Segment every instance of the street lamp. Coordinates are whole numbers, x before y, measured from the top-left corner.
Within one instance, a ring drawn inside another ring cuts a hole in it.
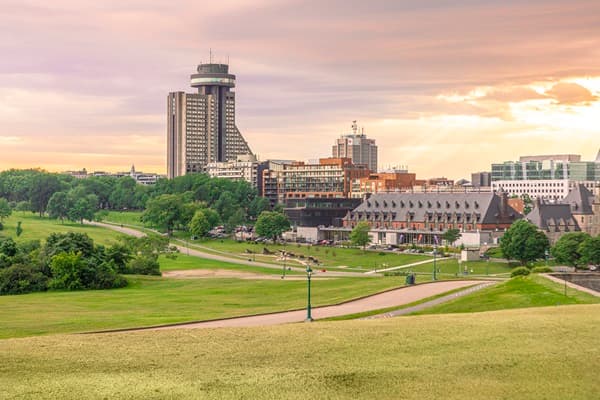
[[[313,320],[311,312],[311,280],[312,270],[308,264],[306,269],[307,277],[307,313],[306,322],[312,322]]]
[[[433,253],[434,257],[433,262],[433,279],[434,281],[437,280],[436,267],[436,261],[437,249],[437,245],[434,245],[433,247],[434,249]]]

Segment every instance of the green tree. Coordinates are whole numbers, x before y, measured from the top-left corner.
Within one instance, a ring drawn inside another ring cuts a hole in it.
[[[581,244],[585,241],[590,238],[590,235],[584,232],[570,232],[561,236],[551,250],[552,254],[558,262],[566,264],[573,267],[577,267],[582,265]]]
[[[29,200],[33,211],[38,212],[40,217],[44,214],[49,200],[55,192],[61,191],[65,186],[56,174],[51,174],[43,172],[38,172],[33,178],[29,190]]]
[[[7,199],[3,198],[0,198],[0,223],[2,223],[4,219],[4,218],[8,218],[12,213],[12,210],[9,203]]]
[[[23,232],[22,223],[23,222],[19,221],[17,222],[16,233],[17,237],[20,237]]]
[[[453,228],[448,230],[442,234],[442,239],[446,240],[446,242],[451,244],[452,245],[461,237],[461,233],[459,229],[455,229]]]
[[[49,217],[53,219],[60,219],[62,223],[63,221],[68,218],[69,212],[73,205],[72,199],[67,193],[61,191],[53,194],[48,201],[47,210]]]
[[[536,226],[525,220],[519,220],[511,225],[500,241],[500,247],[504,256],[508,259],[518,260],[523,265],[529,262],[544,258],[546,252],[549,248],[549,240],[543,233],[538,230]]]
[[[290,221],[284,214],[277,212],[263,211],[259,216],[255,225],[255,231],[257,235],[264,237],[271,238],[275,241],[279,238],[282,233],[290,229]]]
[[[79,221],[82,225],[84,219],[92,221],[97,208],[98,200],[97,196],[93,194],[88,195],[77,199],[73,202],[72,207],[68,211],[68,216],[70,220],[75,221]]]
[[[370,228],[369,224],[364,221],[360,222],[355,226],[350,234],[350,240],[353,245],[362,247],[364,252],[367,244],[372,240],[369,234]]]
[[[587,265],[591,264],[596,266],[600,266],[600,236],[595,237],[589,237],[580,245],[579,252],[581,255],[581,260],[582,264]]]
[[[211,228],[208,220],[204,212],[199,210],[194,215],[189,225],[189,230],[191,234],[200,237],[205,237],[208,233]]]
[[[146,209],[142,215],[142,221],[156,227],[164,230],[170,235],[177,226],[181,224],[183,215],[183,205],[181,195],[165,194],[149,200],[147,203]]]

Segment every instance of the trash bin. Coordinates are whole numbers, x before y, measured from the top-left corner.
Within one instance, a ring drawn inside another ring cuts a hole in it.
[[[415,274],[413,273],[406,275],[406,284],[409,285],[414,285],[415,283]]]

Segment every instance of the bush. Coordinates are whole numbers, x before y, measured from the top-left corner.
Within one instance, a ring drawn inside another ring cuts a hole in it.
[[[139,255],[134,258],[128,263],[128,267],[126,273],[130,274],[149,275],[161,275],[159,264],[156,257],[151,256]]]
[[[10,267],[0,270],[0,295],[13,294],[20,294],[47,290],[48,282],[48,278],[41,272],[30,266],[17,264]]]
[[[522,276],[526,276],[530,274],[530,270],[526,267],[516,267],[518,268],[514,268],[511,272],[511,277]]]
[[[553,272],[552,268],[545,266],[540,266],[536,267],[531,270],[531,273],[548,273]]]

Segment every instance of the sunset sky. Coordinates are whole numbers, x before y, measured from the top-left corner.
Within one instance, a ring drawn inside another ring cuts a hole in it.
[[[169,91],[192,90],[187,84],[198,63],[208,61],[211,47],[216,61],[230,60],[231,72],[237,75],[237,126],[260,159],[312,159],[329,156],[335,138],[349,131],[353,119],[379,144],[380,167],[406,165],[421,178],[444,175],[453,178],[469,177],[470,172],[490,169],[490,163],[514,159],[527,154],[574,153],[593,160],[600,147],[600,0],[541,1],[441,0],[391,1],[365,0],[283,1],[256,0],[182,1],[49,1],[3,0],[0,18],[0,169],[40,167],[53,171],[84,168],[91,170],[128,170],[132,163],[140,170],[163,173],[166,169],[166,96]]]

